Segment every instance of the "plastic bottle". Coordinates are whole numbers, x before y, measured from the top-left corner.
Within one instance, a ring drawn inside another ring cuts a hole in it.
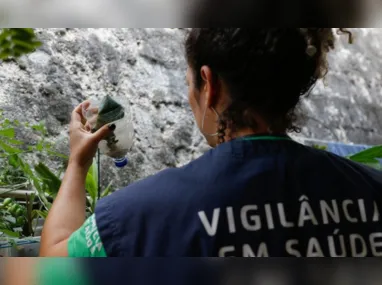
[[[90,105],[84,107],[82,111],[87,121],[85,127],[90,131],[94,132],[106,124],[115,124],[116,127],[111,136],[100,142],[99,147],[100,153],[113,158],[116,167],[122,168],[129,162],[126,156],[128,152],[132,148],[134,139],[134,131],[132,122],[132,118],[127,98],[121,97],[117,97],[105,96],[105,97],[98,99],[93,98],[89,100]]]

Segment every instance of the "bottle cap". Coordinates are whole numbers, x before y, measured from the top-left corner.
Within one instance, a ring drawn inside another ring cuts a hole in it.
[[[124,158],[116,159],[114,161],[116,167],[121,168],[127,165],[128,164],[128,160],[125,156]]]

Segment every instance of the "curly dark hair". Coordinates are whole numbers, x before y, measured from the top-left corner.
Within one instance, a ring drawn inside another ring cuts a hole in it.
[[[301,97],[308,94],[318,79],[322,78],[326,75],[328,68],[326,56],[329,51],[334,48],[335,38],[332,28],[194,28],[188,32],[185,44],[186,58],[194,74],[196,88],[200,88],[203,83],[200,73],[200,68],[205,65],[211,68],[215,80],[220,79],[227,85],[231,103],[220,115],[220,141],[224,134],[221,126],[228,127],[231,131],[244,128],[256,129],[257,123],[254,114],[260,115],[269,126],[271,132],[281,132],[290,131],[299,132],[300,128],[296,124],[296,109]],[[349,34],[349,42],[353,41],[351,33],[344,29],[339,29],[339,32]]]

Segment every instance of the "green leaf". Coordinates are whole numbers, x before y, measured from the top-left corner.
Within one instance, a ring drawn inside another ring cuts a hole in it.
[[[36,177],[34,175],[30,175],[32,176],[29,176],[30,181],[37,193],[37,196],[44,205],[46,208],[49,203],[47,200],[44,187],[41,185],[41,181]]]
[[[376,146],[360,152],[350,156],[348,158],[353,161],[361,163],[369,163],[373,164],[374,163],[378,163],[378,158],[382,158],[382,145],[380,146]]]
[[[46,210],[50,210],[50,209],[52,205],[47,199],[44,192],[41,188],[39,184],[38,185],[38,181],[34,180],[33,179],[33,184],[37,193],[37,196],[41,203],[44,207]]]
[[[111,185],[112,187],[112,182],[110,182],[110,183],[105,189],[102,193],[101,196],[101,198],[105,197],[111,194],[112,193],[112,189]]]
[[[8,161],[11,166],[16,167],[16,168],[20,166],[21,162],[21,159],[17,156],[19,155],[14,154],[12,156],[11,154],[8,158]]]
[[[34,38],[34,32],[33,28],[19,28],[15,29],[10,29],[15,31],[17,31],[22,35],[23,35],[28,38]]]
[[[382,170],[382,165],[378,162],[376,163],[361,163],[363,164],[370,167],[378,170]]]
[[[16,218],[10,215],[6,216],[5,215],[4,220],[5,220],[13,224],[17,223],[16,222]]]
[[[34,47],[34,46],[33,42],[27,42],[22,40],[14,39],[16,38],[12,39],[12,41],[14,44],[18,46],[18,48],[21,48],[26,51],[24,52],[33,51]]]
[[[18,140],[12,139],[7,139],[7,143],[9,143],[15,145],[22,145],[25,143],[23,142]]]
[[[68,156],[60,153],[48,150],[47,149],[47,153],[52,156],[54,156],[65,159],[68,159]]]
[[[39,123],[41,124],[34,125],[33,124],[32,129],[41,133],[44,134],[46,133],[45,125],[44,122]]]
[[[61,185],[61,179],[54,174],[45,164],[41,163],[39,163],[36,167],[35,165],[35,170],[38,176],[46,186],[45,190],[51,195],[55,197],[57,194]]]
[[[92,174],[90,173],[88,173],[86,179],[86,189],[91,198],[94,200],[97,198],[97,184]]]
[[[10,28],[8,29],[2,29],[0,35],[0,58],[4,59],[4,60],[8,59],[12,57],[18,57],[24,54],[26,54],[34,51],[37,47],[41,46],[41,42],[37,38],[34,33],[33,29],[21,28]]]
[[[8,157],[8,161],[10,165],[16,168],[20,167],[27,177],[29,178],[33,176],[33,173],[29,165],[22,160],[19,155],[15,154],[13,154]]]
[[[22,152],[22,150],[15,148],[7,144],[2,141],[0,141],[0,149],[1,149],[5,152],[12,154],[16,154]]]
[[[0,52],[0,59],[4,60],[10,57],[11,55],[11,53],[9,51],[3,50]]]
[[[93,211],[94,211],[95,205],[97,199],[98,193],[98,183],[97,178],[93,176],[96,166],[95,168],[95,164],[93,164],[90,168],[87,174],[86,179],[86,190],[89,195],[91,199],[91,206]]]
[[[46,219],[48,214],[48,211],[34,210],[33,213],[34,213],[40,217],[44,219]]]
[[[43,142],[38,142],[38,144],[36,146],[37,151],[42,151],[44,148]]]
[[[312,145],[313,148],[321,150],[327,150],[327,146],[323,145],[317,145],[316,144]]]
[[[30,182],[34,187],[37,193],[37,195],[43,205],[46,209],[50,209],[51,205],[48,201],[45,195],[45,193],[40,180],[34,174],[29,164],[25,163],[24,162],[18,155],[11,155],[9,158],[9,162],[12,166],[19,167],[20,167],[28,178]]]
[[[97,188],[98,186],[98,166],[96,158],[95,160],[94,158],[93,163],[89,171],[92,175],[94,179],[96,184],[97,184]]]
[[[6,229],[0,229],[0,235],[1,233],[4,234],[6,236],[14,238],[18,238],[20,237],[20,233],[14,232],[10,230]]]
[[[0,136],[6,137],[9,138],[14,138],[15,134],[15,132],[14,128],[9,128],[7,129],[0,129]]]

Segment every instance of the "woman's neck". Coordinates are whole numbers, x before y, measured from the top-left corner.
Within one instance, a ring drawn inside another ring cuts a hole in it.
[[[257,135],[273,135],[278,134],[278,135],[287,133],[285,131],[283,132],[271,132],[268,127],[264,128],[258,128],[257,130],[249,129],[251,128],[245,129],[243,129],[236,131],[232,134],[225,137],[225,141],[229,141],[229,140],[252,135],[254,136]]]

